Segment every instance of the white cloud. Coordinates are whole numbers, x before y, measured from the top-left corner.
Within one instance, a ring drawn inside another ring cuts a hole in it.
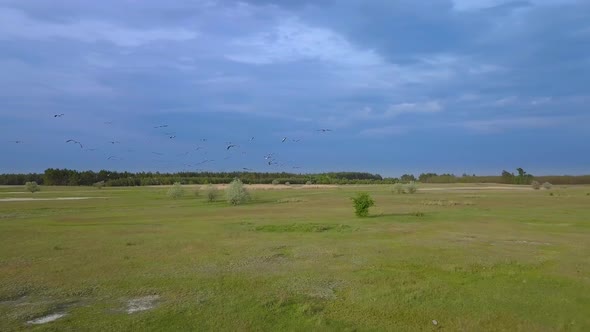
[[[529,117],[506,118],[479,120],[471,120],[456,124],[456,125],[475,131],[483,133],[493,133],[513,129],[520,129],[543,128],[556,126],[574,122],[577,121],[574,117],[559,117],[555,116],[553,117],[531,116]]]
[[[233,61],[251,64],[267,64],[291,62],[309,60],[315,60],[346,65],[360,65],[371,66],[384,64],[382,58],[371,50],[363,50],[354,46],[342,36],[328,29],[308,26],[296,19],[291,18],[282,21],[270,31],[256,34],[252,36],[236,40],[232,43],[236,50],[225,56]]]
[[[438,101],[428,101],[430,102],[416,103],[405,103],[397,104],[390,106],[388,110],[383,114],[387,117],[392,117],[397,116],[401,114],[408,113],[434,113],[439,112],[443,109],[441,105]]]
[[[484,9],[506,4],[509,4],[515,0],[453,0],[453,8],[458,11],[471,11]],[[560,5],[564,4],[580,2],[579,0],[529,0],[530,3],[534,5]]]
[[[81,20],[61,23],[41,21],[33,19],[29,17],[20,11],[12,9],[0,8],[0,40],[21,39],[43,40],[57,38],[72,39],[90,43],[100,41],[106,41],[119,46],[128,47],[134,47],[156,41],[183,41],[192,39],[198,36],[196,32],[180,28],[172,29],[136,29],[118,26],[107,22],[91,20]]]
[[[403,126],[393,125],[389,126],[365,129],[361,131],[360,134],[361,136],[378,137],[390,136],[397,135],[401,135],[405,134],[409,132],[411,128]]]

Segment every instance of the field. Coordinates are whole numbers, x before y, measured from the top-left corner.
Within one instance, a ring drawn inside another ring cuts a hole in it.
[[[252,187],[253,201],[235,208],[222,201],[208,203],[202,192],[196,198],[193,187],[188,187],[186,196],[177,200],[168,199],[165,187],[133,188],[43,187],[41,193],[22,193],[23,187],[0,187],[0,331],[33,330],[72,331],[100,331],[123,330],[155,331],[228,330],[232,331],[329,330],[448,330],[590,331],[590,186],[572,186],[536,191],[526,187],[471,185],[422,185],[415,195],[392,194],[390,186],[277,187]],[[349,197],[360,191],[368,191],[376,201],[369,218],[355,218]],[[44,325],[34,320],[53,315],[66,315]],[[5,198],[45,198],[37,201],[9,201]],[[91,197],[83,200],[54,200],[58,197]]]

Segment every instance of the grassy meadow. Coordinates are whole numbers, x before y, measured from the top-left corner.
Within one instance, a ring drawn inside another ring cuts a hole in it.
[[[436,331],[590,331],[590,186],[557,186],[550,190],[494,185],[421,185],[416,194],[392,194],[391,186],[277,187],[273,189],[251,189],[251,202],[233,208],[222,199],[209,204],[202,189],[197,197],[193,187],[185,186],[186,196],[175,201],[167,197],[165,187],[120,188],[44,187],[36,194],[24,193],[22,187],[0,187],[0,331],[38,330],[43,331],[220,331],[376,331]],[[361,191],[369,192],[377,202],[367,218],[355,218],[350,197]],[[66,315],[46,324],[26,323],[53,314]],[[2,198],[44,198],[38,201],[6,201]],[[83,200],[52,200],[58,197],[95,197]]]

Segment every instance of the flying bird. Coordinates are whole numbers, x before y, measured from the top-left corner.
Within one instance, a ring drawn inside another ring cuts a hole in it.
[[[15,141],[8,141],[12,143],[18,144],[25,143],[23,141],[17,140]]]
[[[115,160],[118,158],[115,156],[110,156],[106,159],[109,160]]]
[[[300,139],[294,139],[291,141],[295,142],[299,142],[302,140]]]
[[[90,152],[98,150],[95,148],[86,148],[88,149],[84,149],[84,151],[90,151]]]
[[[108,121],[103,123],[106,125],[110,125],[114,123],[112,121]]]
[[[252,169],[248,168],[242,168],[243,170],[248,171],[252,171]]]
[[[155,152],[150,152],[153,154],[161,156],[163,155],[163,153]]]
[[[252,142],[255,138],[256,137],[251,137],[249,141]]]
[[[287,137],[285,137],[282,139],[282,143],[284,143],[287,139]]]
[[[333,131],[330,129],[318,129],[317,131],[323,132],[324,133]]]
[[[202,138],[201,140],[200,138],[200,141],[205,142],[207,142],[207,139],[206,138]]]
[[[231,144],[227,145],[226,150],[229,150],[234,147],[236,147],[239,145],[233,144],[229,143]]]
[[[114,144],[118,144],[121,142],[117,141],[110,141],[108,142],[114,145]]]
[[[169,126],[166,124],[164,125],[154,126],[153,128],[157,129],[158,128],[166,128]]]
[[[169,136],[169,139],[173,139],[176,138],[176,135],[173,135]]]
[[[80,147],[81,148],[83,149],[83,145],[78,141],[71,139],[70,139],[65,142],[67,143],[71,143],[78,144]]]
[[[59,118],[65,115],[66,114],[60,113],[62,114],[56,114],[55,113],[54,118]]]

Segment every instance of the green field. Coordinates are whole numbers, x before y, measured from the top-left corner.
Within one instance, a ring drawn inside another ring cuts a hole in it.
[[[468,185],[421,186],[416,195],[391,194],[391,186],[294,187],[277,190],[252,190],[253,201],[235,208],[224,202],[207,203],[203,193],[196,198],[191,187],[184,198],[174,201],[165,196],[167,188],[87,188],[43,187],[41,193],[22,193],[23,187],[0,187],[0,331],[27,330],[79,331],[96,330],[182,331],[379,330],[455,330],[590,331],[590,186],[555,187],[552,191]],[[360,191],[369,191],[376,201],[369,218],[355,218],[349,197]],[[3,198],[44,198],[69,197],[97,197],[85,200],[2,201]],[[47,324],[31,325],[26,322],[55,313],[67,315]]]

